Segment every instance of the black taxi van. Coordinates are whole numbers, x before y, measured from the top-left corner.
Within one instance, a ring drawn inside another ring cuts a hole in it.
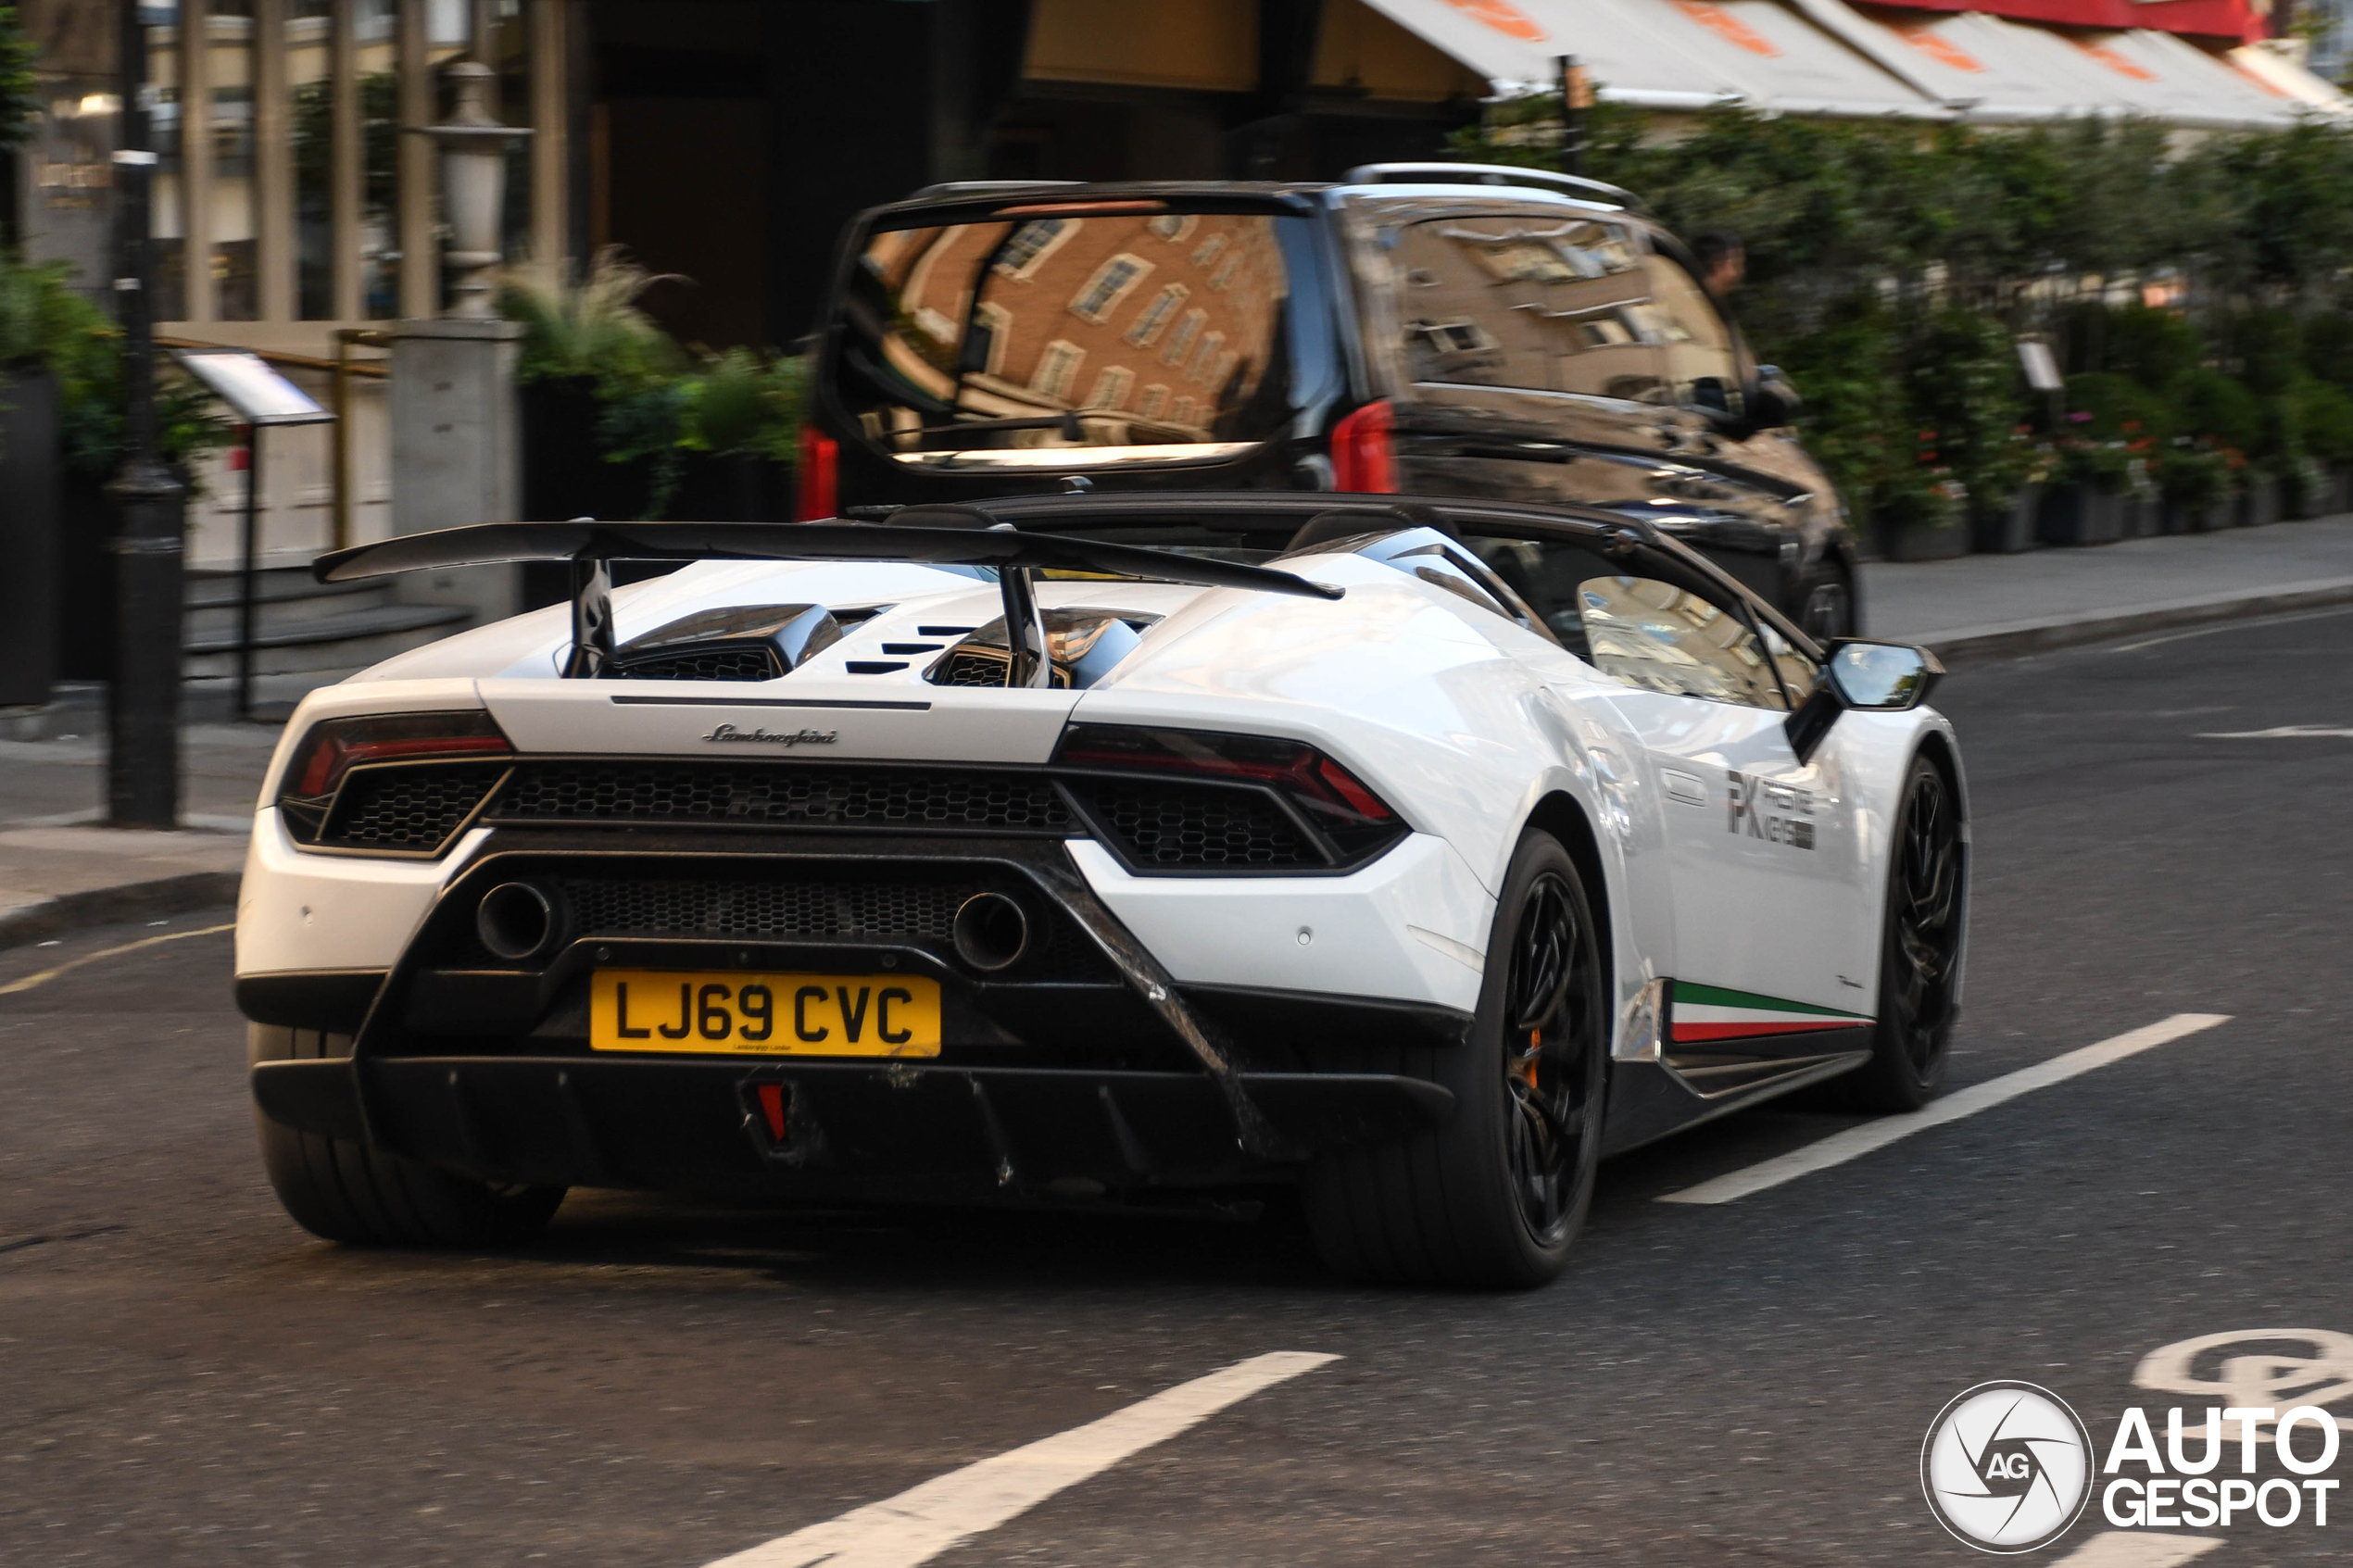
[[[1635,511],[1684,538],[1820,639],[1859,632],[1855,546],[1833,488],[1788,427],[1796,394],[1771,368],[1759,368],[1680,243],[1614,186],[1536,170],[1451,164],[1360,167],[1335,182],[950,183],[862,214],[849,227],[818,334],[799,466],[799,516],[811,519],[893,505],[965,501],[1086,483],[1097,489],[1292,489],[1575,502]]]

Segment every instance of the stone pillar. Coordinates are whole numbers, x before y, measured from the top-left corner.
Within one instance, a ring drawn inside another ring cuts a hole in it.
[[[401,320],[394,329],[389,379],[393,530],[401,534],[518,518],[521,500],[521,417],[514,375],[522,327],[497,318]],[[417,572],[399,578],[402,597],[411,602],[463,605],[474,612],[476,625],[510,616],[521,608],[521,569],[510,566],[474,566],[446,572]]]

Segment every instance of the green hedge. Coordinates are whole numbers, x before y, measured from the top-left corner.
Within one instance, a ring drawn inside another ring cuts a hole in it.
[[[2023,483],[2080,481],[2116,490],[2144,476],[2189,498],[2235,483],[2250,470],[2294,477],[2310,460],[2353,462],[2353,132],[2315,123],[2272,132],[2213,137],[2180,151],[2156,124],[2090,119],[2001,131],[1770,117],[1733,106],[1665,123],[1642,111],[1606,105],[1588,114],[1587,173],[1636,192],[1680,234],[1729,230],[1745,242],[1748,275],[1733,304],[1762,361],[1782,365],[1807,399],[1801,424],[1856,517],[1917,515],[1923,494],[1962,483],[1979,507],[2001,506]],[[1558,97],[1536,96],[1505,102],[1454,141],[1466,159],[1557,169]],[[2028,331],[2049,334],[2070,380],[2059,409],[2024,387],[2011,344]]]

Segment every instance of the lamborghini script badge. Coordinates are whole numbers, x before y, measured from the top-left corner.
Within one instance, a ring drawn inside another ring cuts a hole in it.
[[[757,727],[747,733],[731,724],[722,723],[701,738],[705,743],[730,743],[795,746],[808,745],[833,745],[838,740],[837,732],[803,729],[794,732],[772,732]]]
[[[1815,848],[1816,823],[1812,821],[1813,802],[1811,791],[1774,784],[1729,769],[1729,831],[1810,851]]]

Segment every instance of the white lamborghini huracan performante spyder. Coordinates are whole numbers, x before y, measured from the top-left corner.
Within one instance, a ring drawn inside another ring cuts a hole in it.
[[[1387,496],[1076,494],[904,509],[873,521],[801,524],[495,524],[404,537],[323,558],[326,579],[512,560],[570,561],[575,600],[445,640],[312,695],[295,715],[266,783],[238,910],[237,971],[264,1160],[286,1209],[314,1233],[349,1242],[470,1246],[529,1236],[573,1185],[767,1192],[780,1198],[1227,1208],[1292,1183],[1327,1260],[1353,1277],[1524,1286],[1557,1273],[1592,1196],[1600,1157],[1822,1079],[1860,1107],[1913,1108],[1935,1092],[1961,993],[1969,848],[1960,759],[1948,722],[1921,704],[1941,671],[1921,649],[1857,640],[1824,648],[1663,531],[1603,511]],[[668,575],[614,589],[609,561],[687,561]]]

